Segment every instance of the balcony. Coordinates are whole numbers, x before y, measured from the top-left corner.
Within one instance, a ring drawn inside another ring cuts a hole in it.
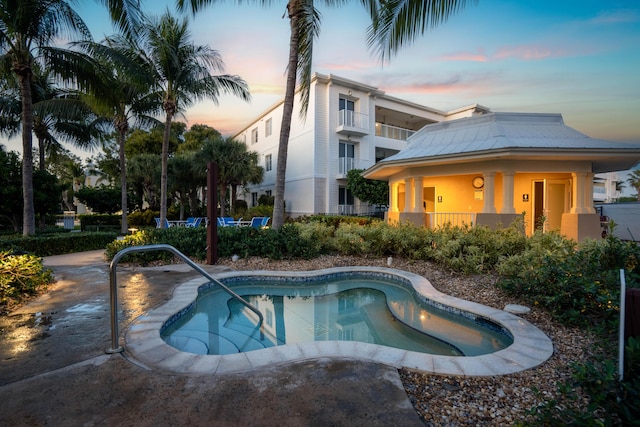
[[[346,179],[348,172],[352,170],[357,168],[355,160],[353,157],[340,157],[338,160],[338,164],[337,179]]]
[[[375,125],[375,136],[398,140],[405,141],[411,136],[416,133],[415,131],[408,129],[377,123]]]
[[[348,110],[340,110],[338,113],[338,125],[336,129],[337,133],[349,136],[362,136],[370,134],[368,127],[368,115],[363,114]]]

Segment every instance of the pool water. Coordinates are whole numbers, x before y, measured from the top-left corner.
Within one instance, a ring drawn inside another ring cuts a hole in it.
[[[316,341],[358,341],[424,353],[453,356],[471,356],[491,353],[505,348],[513,342],[512,337],[500,326],[490,321],[436,307],[418,299],[410,285],[392,280],[364,277],[337,277],[294,282],[284,279],[240,278],[226,284],[257,308],[265,316],[262,331],[257,327],[257,315],[214,284],[200,292],[194,304],[183,313],[170,319],[161,330],[161,337],[168,344],[182,351],[191,353],[225,355],[262,349],[273,346]]]

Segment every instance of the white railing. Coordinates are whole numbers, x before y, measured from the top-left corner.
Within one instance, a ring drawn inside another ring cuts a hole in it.
[[[347,175],[349,171],[355,169],[355,159],[351,157],[340,157],[338,160],[338,174],[341,175]]]
[[[452,226],[463,226],[465,225],[472,226],[476,224],[476,213],[466,212],[427,212],[429,220],[429,228],[434,229],[450,224]]]
[[[380,123],[376,123],[375,128],[375,132],[376,136],[383,137],[391,139],[407,141],[406,140],[415,133],[415,131],[408,129],[386,125]]]
[[[338,126],[344,126],[356,128],[361,128],[366,129],[368,125],[368,115],[363,114],[348,110],[339,110],[338,113]]]
[[[355,210],[354,207],[354,205],[338,205],[338,214],[343,215],[353,215]]]

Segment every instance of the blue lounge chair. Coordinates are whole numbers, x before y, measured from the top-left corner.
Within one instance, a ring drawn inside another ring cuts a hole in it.
[[[160,225],[160,218],[157,218],[157,217],[153,219],[155,219],[156,225],[157,228],[161,228]],[[168,228],[172,226],[172,223],[171,225],[165,217],[165,223],[164,221],[165,227],[166,228]]]
[[[202,221],[202,218],[200,217],[188,217],[184,225],[185,227],[189,227],[191,228],[195,227],[199,227]]]
[[[256,228],[264,228],[268,222],[270,218],[268,217],[253,217],[250,226]]]

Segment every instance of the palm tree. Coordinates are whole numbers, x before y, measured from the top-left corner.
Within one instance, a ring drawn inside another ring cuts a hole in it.
[[[179,21],[166,12],[160,18],[149,20],[144,26],[141,36],[140,50],[137,55],[145,61],[150,78],[158,98],[162,100],[162,105],[165,115],[165,124],[162,148],[160,224],[165,224],[167,205],[167,185],[168,151],[171,126],[174,117],[196,101],[208,98],[217,104],[220,94],[227,93],[235,95],[248,102],[250,98],[247,83],[238,76],[228,75],[212,75],[211,71],[220,72],[224,70],[224,64],[218,52],[206,46],[197,46],[192,43],[187,20]]]
[[[234,184],[252,182],[261,182],[264,174],[263,168],[257,165],[259,155],[255,152],[248,152],[245,144],[232,139],[215,138],[207,140],[204,144],[198,157],[198,164],[200,172],[204,173],[209,162],[213,162],[217,163],[218,169],[218,189],[220,204],[220,216],[226,216],[226,207],[227,189]],[[233,208],[233,200],[229,205]],[[207,189],[211,191],[215,189]]]
[[[171,192],[176,194],[180,204],[180,220],[184,220],[184,208],[188,203],[190,207],[191,216],[195,216],[195,212],[197,208],[193,202],[197,197],[197,191],[206,184],[206,174],[196,172],[197,157],[198,153],[194,151],[188,151],[176,155],[169,160],[168,167],[168,185]]]
[[[121,201],[122,214],[121,223],[121,233],[126,234],[128,230],[127,215],[128,210],[127,197],[127,172],[125,152],[125,140],[132,124],[137,127],[150,127],[159,123],[152,115],[160,111],[157,99],[151,92],[147,74],[138,60],[130,55],[137,49],[136,41],[121,35],[117,35],[106,39],[103,43],[85,42],[76,44],[85,54],[77,56],[77,61],[82,63],[96,75],[92,86],[82,98],[95,114],[102,119],[115,130],[118,148],[120,171]]]
[[[636,197],[640,203],[640,169],[635,169],[629,174],[629,178],[627,180],[628,184],[633,188],[637,191]]]
[[[33,192],[33,155],[32,150],[33,106],[31,86],[34,63],[41,62],[44,69],[49,69],[58,77],[64,81],[71,82],[76,78],[74,66],[65,60],[63,50],[56,47],[56,42],[66,35],[78,36],[82,39],[90,39],[91,35],[87,26],[70,5],[70,1],[60,0],[0,0],[0,66],[14,74],[19,80],[21,104],[22,157],[23,207],[23,236],[35,234],[35,218]],[[135,13],[138,2],[133,0],[101,0],[106,4],[117,24],[128,31],[134,31],[137,20]]]
[[[53,49],[54,44],[64,31],[79,35],[84,38],[90,38],[90,32],[78,14],[72,9],[67,1],[59,0],[0,0],[0,61],[6,71],[7,67],[18,78],[20,90],[21,106],[21,125],[23,149],[22,157],[23,207],[23,236],[35,235],[35,213],[34,208],[32,134],[33,129],[32,88],[33,69],[35,60],[44,60],[45,56],[38,56],[48,49]]]
[[[284,224],[284,195],[288,146],[296,85],[297,80],[300,84],[301,116],[305,117],[308,106],[311,76],[313,40],[318,36],[320,27],[320,16],[314,5],[313,0],[287,0],[286,6],[290,23],[290,38],[285,93],[283,104],[283,113],[280,131],[278,155],[277,160],[275,194],[272,228],[277,229]],[[419,35],[445,21],[452,14],[463,7],[467,0],[393,0],[389,1],[369,0],[360,0],[364,7],[369,11],[372,23],[368,30],[369,46],[378,50],[381,60],[399,51],[402,47],[411,43]],[[194,14],[205,6],[223,1],[221,0],[177,0],[178,10],[184,10],[189,8]],[[346,4],[348,0],[323,0],[329,6]],[[258,0],[260,5],[271,4],[262,0]],[[236,0],[241,4],[243,0]]]

